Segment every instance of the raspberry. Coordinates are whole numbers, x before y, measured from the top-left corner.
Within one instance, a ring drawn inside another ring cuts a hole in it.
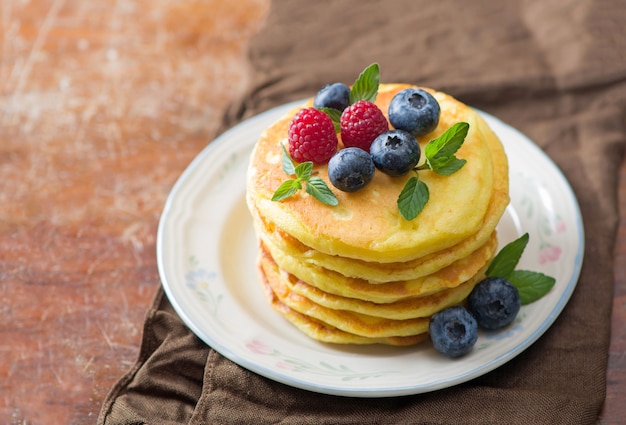
[[[370,145],[376,137],[389,129],[388,123],[382,112],[374,103],[364,100],[360,100],[349,106],[342,112],[340,123],[342,141],[345,147],[357,147],[369,152]]]
[[[337,150],[338,140],[332,120],[327,114],[314,108],[304,108],[295,115],[290,124],[288,132],[289,150],[290,155],[298,163],[310,161],[316,164],[326,164]]]

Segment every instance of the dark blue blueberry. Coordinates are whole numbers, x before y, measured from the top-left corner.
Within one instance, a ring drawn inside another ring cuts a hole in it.
[[[511,323],[515,318],[520,310],[521,304],[518,289],[505,279],[497,277],[491,277],[483,280],[475,287],[468,298],[468,308],[476,318],[479,326],[490,330],[499,329]]]
[[[350,104],[350,88],[346,85],[342,83],[334,83],[325,86],[315,95],[313,107],[318,108],[324,107],[333,108],[342,111]]]
[[[459,357],[464,355],[471,351],[477,340],[478,336],[478,328],[476,320],[466,308],[461,306],[453,306],[445,309],[433,315],[430,320],[429,325],[429,332],[432,343],[435,349],[447,357]]]
[[[394,128],[404,130],[416,137],[424,135],[434,130],[438,125],[440,114],[440,106],[436,99],[429,93],[424,90],[415,88],[411,88],[400,91],[396,94],[391,101],[388,108],[388,117],[390,122]]]
[[[416,166],[420,158],[421,152],[419,145],[414,137],[408,132],[401,130],[390,130],[378,136],[372,143],[370,147],[370,152],[375,166],[384,173],[393,176],[397,176],[404,175]]]
[[[331,182],[337,189],[347,192],[353,192],[362,188],[372,180],[375,170],[374,164],[369,153],[359,148],[349,147],[340,150],[331,158],[328,164],[328,175]]]

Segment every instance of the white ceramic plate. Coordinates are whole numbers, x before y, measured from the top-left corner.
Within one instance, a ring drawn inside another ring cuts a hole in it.
[[[515,129],[487,114],[485,118],[504,143],[510,162],[510,190],[512,199],[498,227],[500,247],[528,231],[530,240],[518,268],[543,272],[556,278],[556,284],[550,293],[538,301],[522,308],[515,322],[505,330],[493,333],[481,333],[473,352],[459,359],[451,360],[437,353],[428,342],[411,348],[379,346],[337,346],[317,342],[304,335],[271,309],[265,299],[257,279],[255,262],[257,245],[245,200],[245,176],[250,152],[262,130],[294,106],[295,102],[265,112],[238,125],[220,136],[198,155],[178,180],[168,198],[159,224],[157,246],[157,260],[163,287],[175,310],[190,329],[212,348],[239,365],[268,378],[291,386],[327,394],[362,397],[384,397],[422,393],[455,385],[487,373],[515,357],[537,340],[551,325],[565,306],[576,285],[582,263],[584,238],[580,210],[571,187],[552,161],[531,141]]]

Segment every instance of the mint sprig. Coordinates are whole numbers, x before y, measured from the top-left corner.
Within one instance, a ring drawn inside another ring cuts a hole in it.
[[[458,122],[451,127],[439,137],[431,141],[426,145],[425,150],[426,163],[429,168],[438,174],[447,176],[452,174],[459,170],[466,162],[466,160],[457,158],[455,154],[464,142],[469,130],[469,124],[466,122]]]
[[[365,68],[360,74],[353,84],[350,91],[350,105],[360,100],[364,100],[372,102],[376,100],[380,82],[380,69],[378,63],[373,63]]]
[[[486,277],[500,277],[507,280],[518,289],[522,306],[523,305],[529,304],[539,299],[548,293],[555,284],[556,280],[552,277],[539,272],[524,270],[516,270],[517,265],[527,245],[529,238],[528,232],[517,239],[504,246],[493,259],[486,272]]]
[[[529,241],[529,234],[526,233],[517,239],[509,243],[499,251],[490,264],[486,271],[486,275],[492,277],[505,277],[511,273],[517,265]]]
[[[296,179],[289,179],[283,182],[274,193],[271,199],[273,201],[281,201],[295,194],[302,189],[304,184],[305,191],[319,201],[327,205],[332,206],[338,205],[338,200],[323,179],[313,175],[313,162],[309,161],[301,163],[296,165],[283,145],[281,145],[282,151],[282,168],[285,173],[289,175],[295,175]]]
[[[452,174],[461,169],[465,165],[466,160],[457,158],[455,154],[462,145],[469,131],[469,124],[465,122],[460,122],[453,125],[437,138],[428,142],[424,149],[425,158],[425,162],[412,170],[415,174],[409,178],[398,197],[397,204],[399,211],[403,218],[409,221],[417,217],[429,200],[429,191],[427,185],[419,179],[418,171],[425,170],[430,170],[441,175],[447,176]]]
[[[397,201],[397,205],[400,213],[405,219],[409,221],[415,218],[422,211],[429,199],[429,190],[426,184],[421,180],[420,180],[416,172],[416,175],[409,178],[399,196]]]

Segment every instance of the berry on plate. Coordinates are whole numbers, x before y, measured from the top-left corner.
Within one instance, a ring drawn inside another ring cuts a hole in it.
[[[368,151],[373,140],[379,135],[389,129],[387,120],[381,110],[372,102],[364,100],[359,100],[346,108],[341,115],[340,123],[342,141],[345,147],[356,147]]]
[[[339,150],[330,160],[328,164],[328,174],[330,182],[337,188],[345,192],[353,192],[362,188],[372,180],[375,170],[374,164],[369,153],[359,148],[351,147]]]
[[[401,130],[391,130],[378,135],[370,147],[370,153],[376,167],[384,173],[393,176],[400,176],[405,174],[414,168],[417,164],[420,158],[421,151],[419,145],[414,137],[408,132]]]
[[[319,90],[314,99],[313,107],[318,108],[331,108],[342,111],[350,104],[350,89],[346,84],[340,83],[334,83],[325,86]]]
[[[517,315],[521,306],[520,296],[516,287],[511,284],[508,280],[498,277],[489,277],[480,282],[472,291],[468,299],[468,307],[476,319],[480,327],[491,330],[499,329],[511,323]]]
[[[448,357],[459,357],[464,355],[471,351],[477,340],[478,336],[478,328],[476,320],[466,308],[461,306],[453,306],[440,311],[432,316],[429,323],[429,332],[432,343],[435,349],[442,354]]]
[[[327,163],[337,150],[338,140],[334,125],[332,119],[325,113],[314,108],[304,108],[297,113],[290,123],[288,131],[289,153],[294,160],[300,163],[310,161],[316,164],[323,164]]]
[[[389,121],[394,128],[404,130],[412,134],[416,137],[424,135],[435,129],[438,124],[440,116],[440,106],[436,99],[429,93],[423,89],[413,88],[408,88],[397,93],[392,99],[389,105],[388,110]]]

